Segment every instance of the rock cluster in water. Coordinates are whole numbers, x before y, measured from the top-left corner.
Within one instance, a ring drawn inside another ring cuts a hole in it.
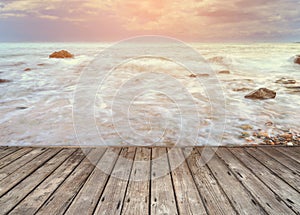
[[[266,88],[261,88],[257,90],[246,95],[245,98],[250,99],[260,100],[269,99],[274,99],[276,96],[276,92]]]
[[[55,52],[50,55],[49,58],[72,58],[75,56],[67,51],[63,50],[60,51],[56,52]]]
[[[239,127],[243,130],[238,138],[245,139],[246,143],[251,145],[255,144],[270,145],[276,145],[295,146],[299,146],[300,144],[300,134],[292,131],[288,129],[284,129],[280,131],[275,132],[278,134],[273,134],[273,132],[269,132],[262,129],[258,129],[254,130],[252,125],[248,125],[246,124]],[[269,127],[274,125],[273,124],[272,122],[268,122],[264,124]]]

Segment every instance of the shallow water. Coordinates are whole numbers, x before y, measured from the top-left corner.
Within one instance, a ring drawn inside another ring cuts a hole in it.
[[[85,144],[97,145],[102,144],[117,145],[162,145],[173,146],[181,138],[180,144],[191,144],[191,140],[195,139],[197,145],[212,144],[219,144],[215,142],[208,141],[211,129],[218,121],[219,115],[211,112],[212,100],[209,96],[214,87],[206,89],[204,84],[210,81],[212,76],[217,77],[216,85],[222,87],[226,108],[223,110],[220,104],[220,113],[226,112],[226,119],[225,130],[220,126],[212,134],[223,138],[222,145],[231,144],[246,144],[245,140],[239,138],[241,131],[240,125],[249,124],[256,129],[263,129],[275,134],[283,130],[291,130],[299,132],[300,112],[300,93],[288,89],[283,85],[274,82],[284,76],[293,79],[299,82],[294,86],[300,86],[300,66],[293,63],[293,56],[300,53],[300,44],[190,44],[206,61],[193,63],[200,63],[203,67],[203,71],[196,71],[202,74],[210,73],[208,77],[191,78],[188,70],[182,66],[162,58],[144,58],[128,60],[126,53],[122,52],[117,57],[126,61],[119,65],[112,71],[94,69],[95,74],[101,78],[94,100],[87,102],[93,109],[85,109],[82,103],[82,111],[92,111],[94,122],[82,120],[74,131],[73,109],[75,92],[80,76],[100,52],[111,44],[69,43],[7,43],[0,45],[0,78],[13,81],[0,84],[0,145],[73,145],[78,144],[77,137],[81,140],[85,137]],[[261,87],[266,87],[276,91],[278,96],[273,100],[258,101],[248,100],[244,98],[246,94]],[[49,59],[48,55],[60,49],[65,49],[76,55],[75,59]],[[177,52],[183,57],[182,61],[194,61],[194,56],[186,55],[170,45],[169,52]],[[91,127],[96,127],[99,138],[103,141],[97,141],[87,133]],[[216,74],[206,71],[207,62]],[[230,74],[217,74],[221,70],[230,70]],[[243,92],[234,91],[241,88],[249,88]],[[264,124],[271,121],[274,125],[269,127]],[[93,77],[90,77],[89,83],[93,83]],[[25,73],[24,68],[32,68]]]

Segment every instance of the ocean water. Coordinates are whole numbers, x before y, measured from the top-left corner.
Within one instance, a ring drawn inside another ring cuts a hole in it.
[[[251,125],[253,130],[262,129],[274,135],[287,131],[300,132],[300,90],[287,88],[300,86],[300,66],[293,63],[294,56],[300,53],[300,44],[287,43],[283,44],[209,44],[193,43],[187,45],[197,52],[197,56],[187,53],[183,48],[168,44],[158,44],[171,55],[177,56],[180,62],[168,59],[164,56],[141,55],[137,58],[132,58],[134,52],[121,50],[117,46],[112,49],[109,43],[1,43],[0,48],[0,79],[6,79],[12,82],[0,83],[0,145],[143,145],[162,145],[166,146],[181,145],[240,145],[259,142],[252,142],[239,137],[243,131],[241,125]],[[245,99],[244,95],[261,87],[266,87],[277,92],[276,99],[257,101]],[[75,55],[75,59],[49,59],[49,53],[63,49],[67,50]],[[279,79],[284,77],[295,80],[297,84],[289,85],[274,83]],[[186,64],[194,65],[202,71],[195,71],[199,78],[190,77],[192,71],[185,67]],[[150,50],[151,46],[138,44],[142,50]],[[218,74],[222,70],[229,70],[231,74]],[[106,55],[97,55],[106,50]],[[28,67],[32,71],[23,71]],[[109,62],[105,60],[113,58]]]

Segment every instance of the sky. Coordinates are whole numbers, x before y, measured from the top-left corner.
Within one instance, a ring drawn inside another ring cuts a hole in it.
[[[79,41],[83,42],[116,41],[136,36],[147,35],[160,35],[172,37],[185,41],[206,42],[289,42],[300,41],[300,0],[183,0],[56,0],[0,0],[0,41],[10,41],[69,42]]]

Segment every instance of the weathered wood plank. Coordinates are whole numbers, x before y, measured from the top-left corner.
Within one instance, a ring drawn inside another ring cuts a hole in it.
[[[204,204],[206,207],[208,214],[223,215],[236,214],[235,210],[230,203],[227,197],[210,171],[206,165],[202,165],[201,157],[199,155],[197,149],[194,148],[189,155],[188,151],[191,149],[183,149],[184,154],[187,159],[187,163],[192,173],[192,175],[196,183],[199,192],[202,196]]]
[[[104,149],[91,150],[90,154],[86,157],[84,159],[76,168],[72,173],[50,197],[37,212],[36,214],[56,214],[54,215],[64,214],[64,213],[70,204],[72,200],[77,194],[88,177],[95,167],[92,163],[96,163],[101,157],[106,149],[102,148]]]
[[[122,209],[129,178],[131,173],[133,161],[135,156],[136,148],[131,147],[129,148],[123,148],[111,175],[98,204],[96,209],[94,213],[97,214],[120,214]]]
[[[29,148],[25,147],[27,148],[22,148],[11,154],[5,157],[0,160],[0,168],[2,168],[7,165],[21,157],[24,156],[24,155],[32,150],[32,148]]]
[[[122,148],[114,148],[116,149],[109,148],[102,157],[99,161],[96,167],[76,197],[72,202],[65,215],[81,214],[85,214],[87,215],[92,214],[104,189],[110,174],[115,164],[119,154]]]
[[[169,164],[168,163],[167,152],[165,148],[152,148],[152,156],[151,179],[151,214],[178,214],[178,211],[174,194],[172,184],[172,180],[171,180]]]
[[[0,152],[0,159],[1,159],[10,154],[15,152],[21,148],[15,147],[1,147]]]
[[[61,151],[57,154],[57,155],[48,161],[42,166],[22,181],[12,189],[3,196],[0,199],[0,209],[1,213],[7,213],[15,206],[31,191],[40,183],[54,171],[60,164],[64,162],[66,158],[70,156],[74,151],[74,149],[65,149]]]
[[[294,212],[285,205],[283,201],[277,196],[275,196],[273,192],[264,184],[247,168],[235,157],[233,155],[229,150],[224,148],[217,150],[216,154],[226,163],[233,173],[237,178],[254,197],[256,200],[265,211],[270,214],[291,214]]]
[[[300,163],[300,147],[277,147],[279,148],[274,148],[277,150],[283,153],[287,156],[295,160],[299,163]]]
[[[64,163],[60,166],[47,178],[38,186],[21,202],[8,214],[14,215],[25,214],[35,214],[42,205],[50,196],[61,184],[84,158],[82,151],[77,149],[77,151],[73,153],[70,157],[66,159]]]
[[[295,189],[299,191],[300,189],[300,175],[294,174],[293,171],[292,171],[285,166],[280,163],[276,160],[270,157],[261,151],[259,150],[250,149],[246,149],[246,151],[254,157],[264,165],[268,167],[271,171],[278,175],[278,176],[284,180],[290,185],[294,187]]]
[[[41,166],[56,154],[62,149],[48,149],[37,157],[24,165],[24,166],[11,174],[7,177],[0,181],[0,197],[8,191],[18,183],[37,169]]]
[[[222,162],[219,157],[214,156],[206,163],[211,171],[230,200],[231,203],[236,210],[240,214],[247,214],[251,215],[256,214],[265,214],[265,212],[260,206],[257,200],[256,201],[253,197],[244,187],[234,175],[232,171]],[[206,154],[202,154],[203,161],[207,161],[205,155]],[[202,151],[200,148],[200,154]],[[207,151],[210,150],[206,148]],[[220,149],[218,150],[224,150]]]
[[[185,161],[185,158],[183,154],[181,149],[177,148],[168,149],[168,154],[170,165],[172,172],[171,172],[176,196],[178,205],[179,214],[207,214],[201,198],[188,167]]]
[[[237,148],[233,149],[230,149],[235,156],[241,160],[244,164],[248,168],[252,171],[252,173],[262,180],[274,193],[274,194],[279,196],[285,203],[287,205],[297,213],[300,214],[300,203],[299,201],[300,197],[300,193],[296,191],[285,182],[272,173],[268,168],[263,165],[261,165],[259,161],[258,161],[247,153],[241,148]]]
[[[147,148],[137,148],[135,159],[134,161],[131,175],[125,198],[122,214],[134,215],[139,214],[148,214],[149,209],[150,180],[151,156],[151,149]]]
[[[294,174],[298,174],[296,175],[300,176],[300,163],[297,162],[291,158],[282,153],[278,151],[273,148],[268,149],[268,150],[265,148],[260,148],[260,150],[267,154],[271,157],[279,162],[283,165],[287,167],[294,172],[292,173]],[[300,178],[299,179],[300,181]]]
[[[101,214],[105,213],[110,214],[161,214],[252,214],[300,214],[299,189],[300,163],[296,160],[300,157],[299,148],[268,147],[220,149],[215,156],[205,165],[202,159],[206,160],[207,156],[200,157],[203,148],[195,148],[186,161],[174,169],[187,153],[187,149],[177,149],[173,151],[163,148],[126,148],[126,154],[121,147],[107,149],[116,152],[109,154],[104,147],[100,154],[93,149],[90,155],[99,168],[95,168],[78,148],[49,148],[44,150],[40,148],[20,148],[0,147],[0,152],[3,156],[5,164],[0,170],[0,213],[19,214]],[[124,162],[123,156],[130,158],[128,162]],[[138,160],[147,161],[139,164]],[[120,150],[124,154],[119,156]],[[86,152],[92,149],[87,147]],[[138,181],[139,177],[145,180]],[[170,173],[170,167],[174,170]],[[149,182],[149,177],[153,180]]]
[[[44,148],[38,148],[30,151],[26,154],[19,158],[13,161],[7,165],[0,169],[0,180],[4,179],[6,177],[11,174],[15,171],[23,166],[27,163],[32,160],[36,157],[42,153],[47,149]]]

